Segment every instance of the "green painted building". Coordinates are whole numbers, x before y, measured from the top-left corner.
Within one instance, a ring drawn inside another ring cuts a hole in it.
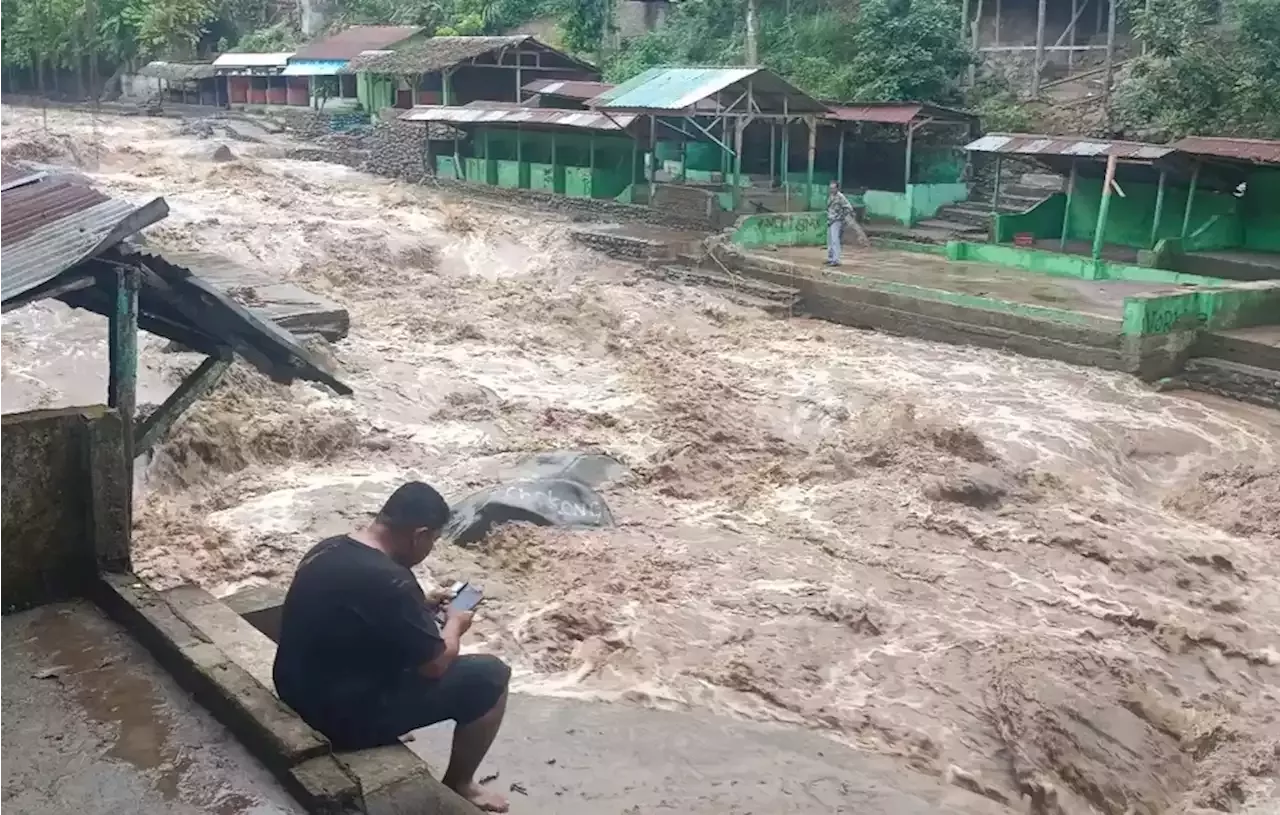
[[[637,202],[637,189],[644,185],[644,159],[648,146],[636,116],[609,117],[596,112],[547,108],[497,107],[480,102],[465,106],[420,106],[404,113],[400,120],[429,126],[433,123],[445,124],[466,135],[451,142],[425,142],[433,154],[423,158],[439,176],[499,187],[531,190],[586,198],[611,199],[629,203]]]

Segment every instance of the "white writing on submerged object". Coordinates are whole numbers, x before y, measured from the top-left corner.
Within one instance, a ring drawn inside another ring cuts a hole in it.
[[[603,521],[603,511],[597,506],[591,506],[570,500],[560,499],[541,491],[530,490],[518,484],[503,487],[496,497],[512,501],[548,514],[553,513],[566,521],[599,523]]]

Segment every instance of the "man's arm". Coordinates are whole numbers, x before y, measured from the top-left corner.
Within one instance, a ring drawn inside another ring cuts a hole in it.
[[[474,612],[450,609],[444,626],[441,632],[444,647],[435,657],[421,665],[420,672],[425,676],[432,679],[438,678],[444,674],[459,654],[461,637],[470,627]]]

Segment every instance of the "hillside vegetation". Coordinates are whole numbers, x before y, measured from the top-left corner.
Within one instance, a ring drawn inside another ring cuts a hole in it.
[[[498,34],[535,19],[553,21],[561,45],[599,61],[608,79],[616,82],[656,65],[744,64],[748,50],[748,20],[754,19],[758,60],[818,97],[843,100],[919,100],[971,107],[981,112],[990,128],[1035,129],[1041,122],[999,78],[981,75],[975,88],[963,85],[974,57],[960,37],[961,0],[674,0],[665,27],[617,45],[609,0],[337,0],[335,26],[350,23],[418,24],[437,34]],[[1128,0],[1119,7],[1147,52],[1128,61],[1118,73],[1109,121],[1114,134],[1162,141],[1191,133],[1280,138],[1280,0]],[[3,0],[3,64],[28,78],[27,85],[48,89],[56,74],[76,74],[82,88],[85,74],[103,75],[128,60],[175,58],[223,50],[274,50],[294,46],[300,37],[272,0]]]

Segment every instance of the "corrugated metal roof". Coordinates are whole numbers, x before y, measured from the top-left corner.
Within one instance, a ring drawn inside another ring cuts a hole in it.
[[[829,109],[765,68],[652,68],[590,100],[589,107],[625,111],[682,113],[690,111],[700,102],[730,89],[740,92],[746,89],[749,80],[762,110],[767,113],[781,112],[784,93],[788,98],[788,109],[795,113],[825,112]]]
[[[919,102],[901,102],[899,103],[868,103],[850,104],[828,103],[832,113],[826,118],[835,120],[892,124],[907,124],[918,119],[931,118],[943,121],[977,121],[978,116],[967,112]]]
[[[213,63],[215,70],[220,72],[254,68],[283,68],[288,62],[289,58],[293,56],[293,52],[277,52],[273,53],[230,53],[219,56]]]
[[[594,98],[616,86],[608,83],[587,81],[540,79],[524,85],[523,90],[529,93],[550,95],[568,99],[585,100]]]
[[[17,297],[51,280],[62,272],[101,252],[142,228],[163,218],[168,211],[163,199],[155,199],[143,209],[121,200],[113,200],[89,186],[67,176],[57,176],[5,190],[0,201],[4,214],[0,228],[3,257],[0,285],[4,302]]]
[[[1115,157],[1132,161],[1156,161],[1174,152],[1174,148],[1170,146],[1133,142],[1075,137],[1055,137],[1020,134],[989,134],[965,146],[966,150],[976,152],[1042,156]]]
[[[337,76],[348,63],[344,60],[298,60],[295,56],[285,67],[281,73],[285,76]]]
[[[4,162],[0,167],[2,167],[2,173],[0,173],[0,187],[5,190],[28,184],[46,177],[49,173],[29,169],[20,165]]]
[[[1174,143],[1173,148],[1186,153],[1203,156],[1210,156],[1266,164],[1280,164],[1280,141],[1260,139],[1244,139],[1220,137],[1207,137],[1191,136]]]
[[[442,70],[466,61],[507,49],[517,48],[552,56],[565,66],[576,67],[591,73],[598,73],[596,67],[540,41],[530,35],[509,35],[505,36],[438,36],[407,43],[381,55],[365,55],[352,59],[345,72],[364,72],[396,75],[426,73]]]
[[[407,111],[398,118],[402,120],[424,122],[445,122],[461,126],[486,124],[515,125],[519,124],[531,126],[619,132],[637,119],[636,115],[620,114],[605,114],[592,111],[563,110],[550,108],[462,106],[418,106]]]
[[[344,62],[359,56],[362,52],[388,48],[420,33],[422,28],[414,26],[353,26],[332,36],[309,44],[299,49],[294,55],[294,60],[340,60]]]

